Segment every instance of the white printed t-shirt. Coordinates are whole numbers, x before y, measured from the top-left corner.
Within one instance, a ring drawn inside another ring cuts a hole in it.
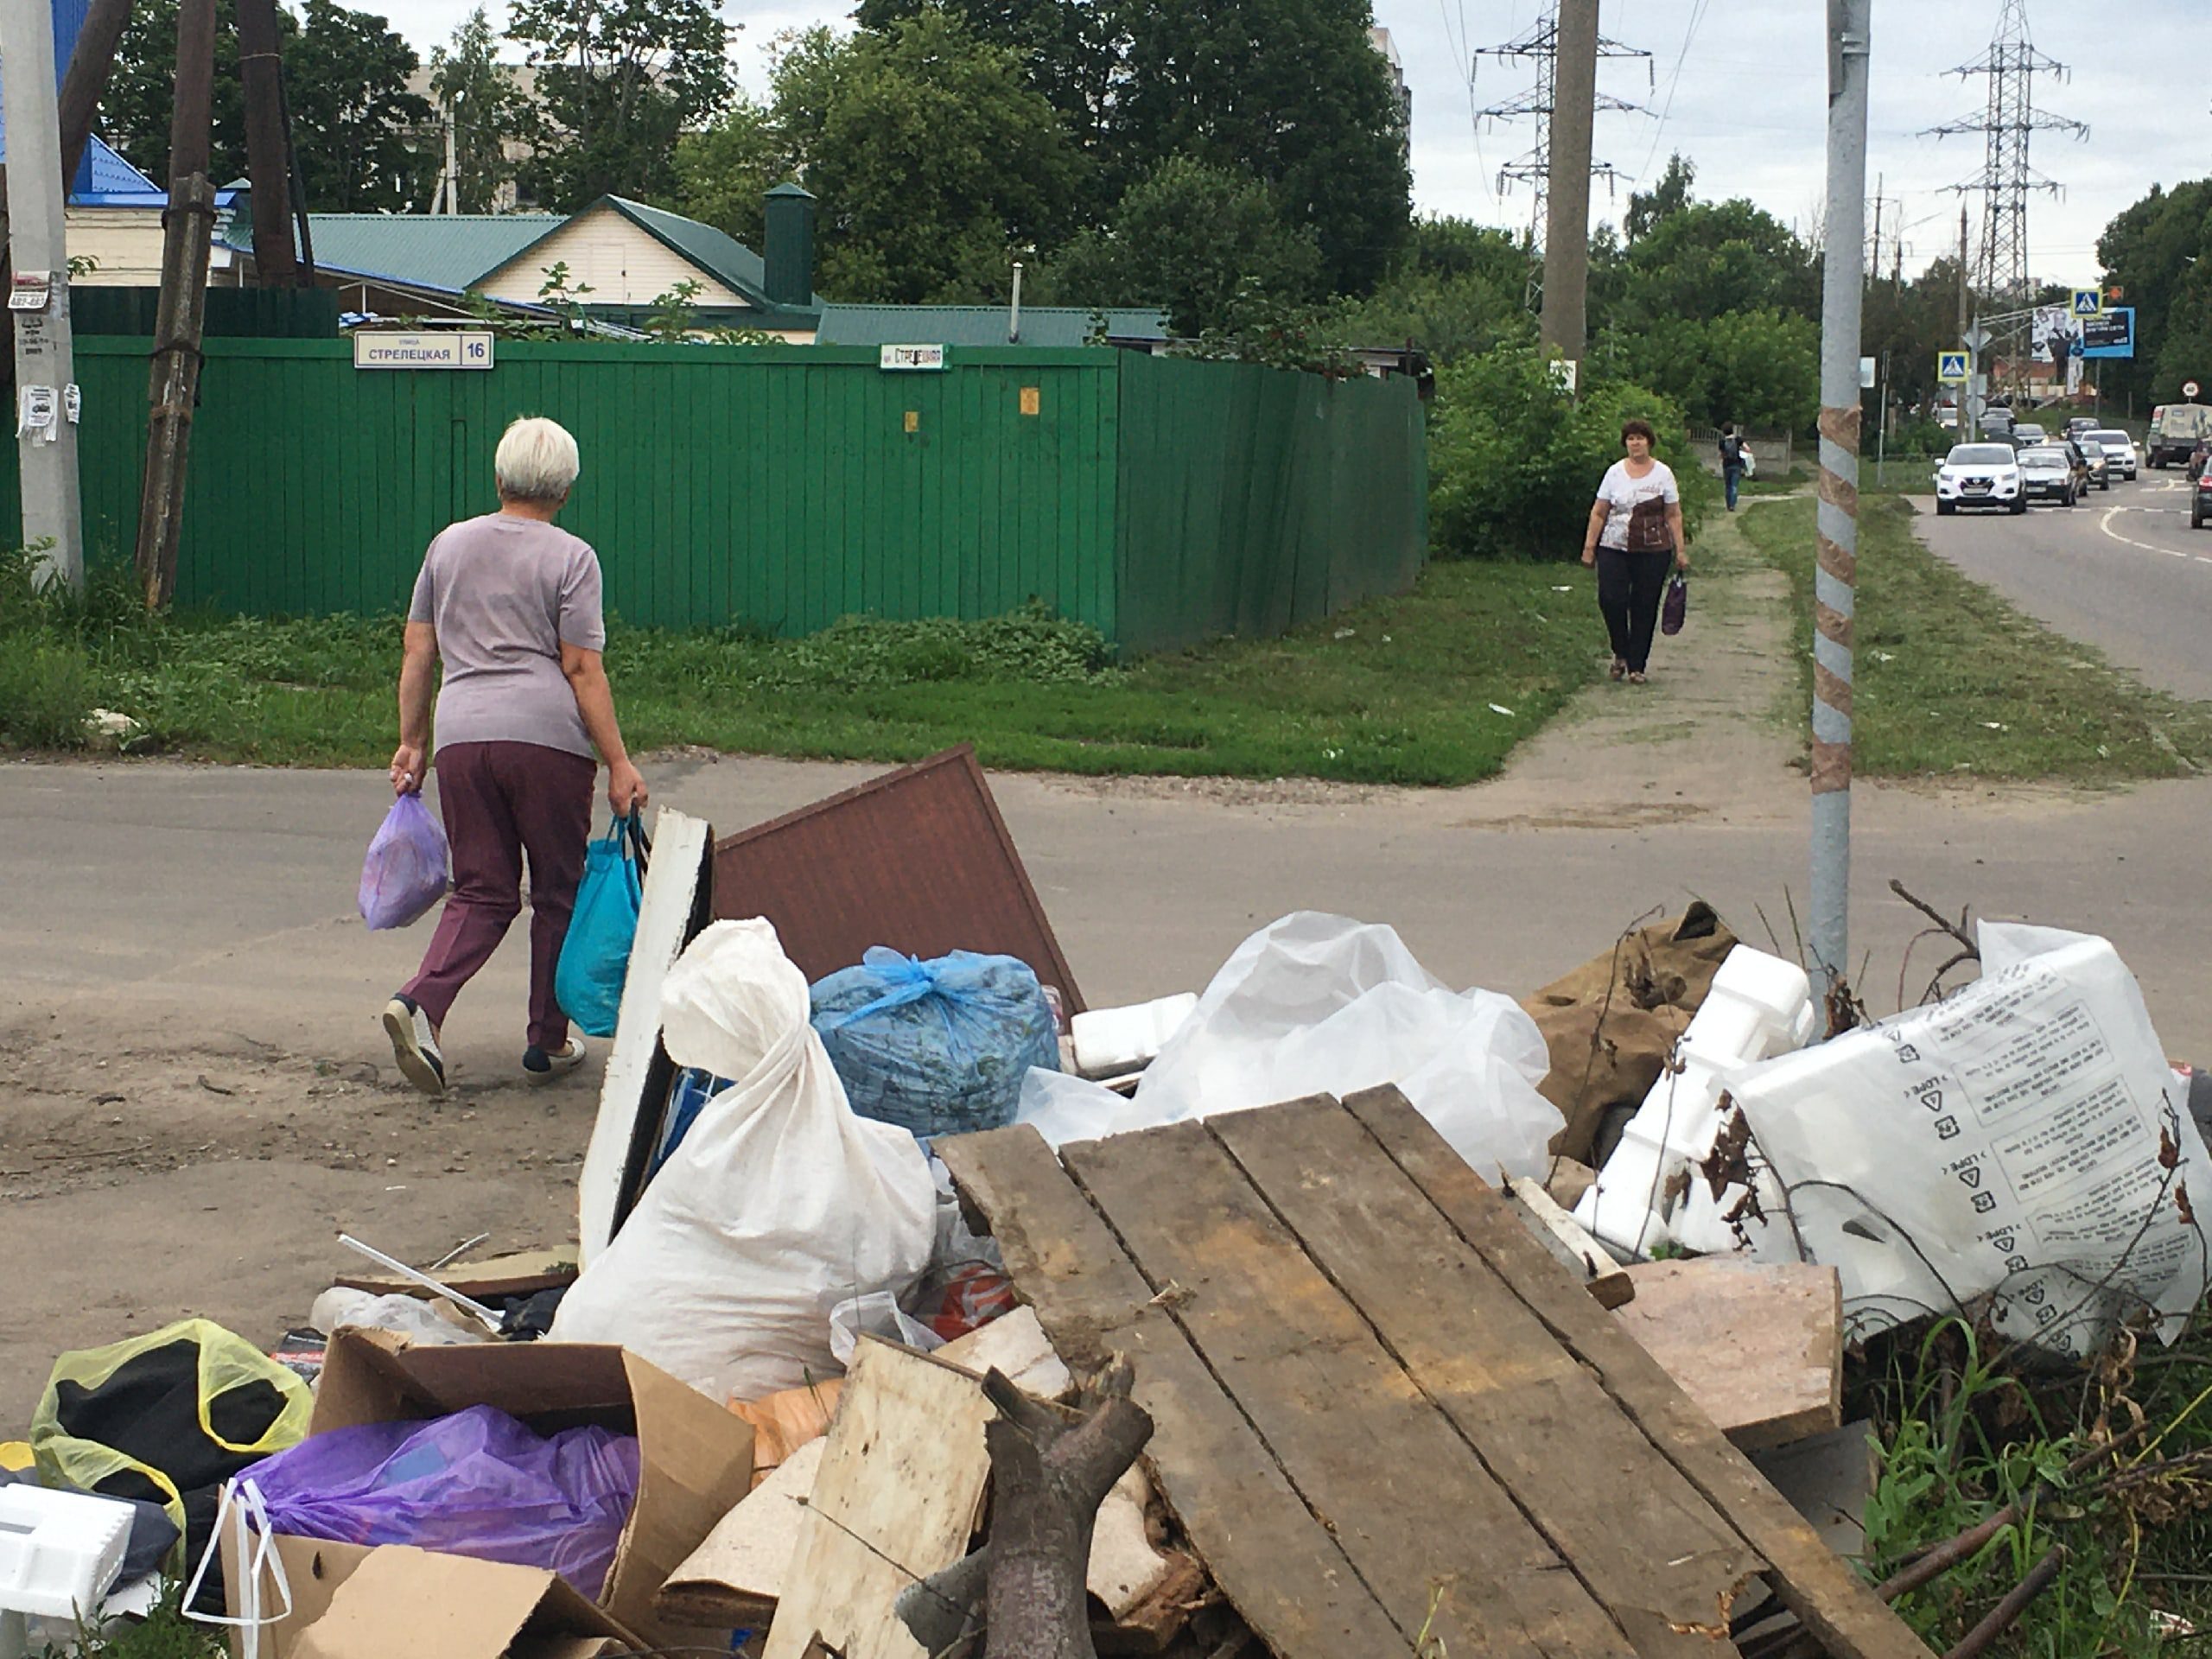
[[[1681,501],[1675,476],[1665,463],[1656,462],[1641,479],[1630,477],[1624,462],[1617,461],[1605,472],[1596,498],[1608,503],[1611,510],[1600,534],[1600,546],[1618,550],[1671,550],[1671,536],[1666,523],[1667,509]],[[1631,520],[1637,533],[1631,540]]]

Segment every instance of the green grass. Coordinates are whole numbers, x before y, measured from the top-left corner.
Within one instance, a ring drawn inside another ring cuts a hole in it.
[[[1738,488],[1739,499],[1787,494],[1808,486],[1813,482],[1814,474],[1801,464],[1793,464],[1786,471],[1774,470],[1741,480]]]
[[[1910,505],[1897,499],[1862,499],[1854,682],[1855,766],[1859,775],[1876,778],[1981,779],[2096,785],[2180,775],[2212,764],[2212,707],[2188,702],[2145,687],[2091,650],[2048,630],[1929,552],[1912,532]],[[1807,617],[1812,609],[1815,502],[1768,504],[1742,519],[1745,537],[1792,579],[1795,615]],[[1811,630],[1800,626],[1802,698],[1811,696]]]
[[[1485,562],[1433,564],[1409,594],[1372,601],[1276,640],[1229,639],[1118,666],[1096,632],[1034,610],[976,623],[851,619],[812,639],[783,642],[741,630],[677,634],[611,625],[607,662],[627,742],[639,752],[688,745],[771,755],[901,761],[970,740],[987,766],[1078,772],[1317,778],[1363,783],[1453,785],[1489,776],[1599,667],[1587,594],[1554,592],[1582,575],[1565,566]],[[0,597],[0,747],[31,753],[82,747],[81,711],[97,706],[129,714],[146,728],[134,747],[198,759],[276,765],[382,766],[396,741],[394,699],[401,626],[396,618],[270,620],[135,615],[120,590],[105,589],[81,607],[31,601],[21,585]]]

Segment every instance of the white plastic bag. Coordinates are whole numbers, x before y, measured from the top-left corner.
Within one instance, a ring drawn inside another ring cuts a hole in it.
[[[1533,1020],[1508,997],[1484,990],[1453,991],[1422,968],[1393,928],[1314,912],[1294,912],[1248,938],[1217,973],[1196,1007],[1147,1069],[1129,1102],[1096,1086],[1030,1075],[1017,1121],[1033,1122],[1054,1144],[1326,1093],[1339,1096],[1393,1083],[1464,1160],[1484,1174],[1541,1175],[1562,1116],[1536,1091],[1549,1066],[1547,1046]]]
[[[753,1399],[841,1370],[830,1346],[830,1313],[839,1302],[874,1291],[902,1294],[929,1264],[935,1230],[936,1192],[924,1152],[907,1131],[855,1116],[810,1020],[807,982],[783,954],[772,924],[760,919],[717,922],[698,934],[669,972],[663,988],[664,1042],[674,1063],[735,1080],[708,1102],[677,1152],[658,1173],[620,1233],[588,1265],[563,1300],[550,1334],[553,1340],[620,1344],[716,1397]]]
[[[2206,1150],[2132,977],[2108,941],[2091,936],[1983,923],[1983,977],[1942,1001],[1747,1070],[1732,1085],[1760,1150],[1789,1196],[1789,1216],[1770,1215],[1751,1234],[1761,1256],[1814,1259],[1839,1268],[1849,1332],[1861,1337],[1927,1313],[1948,1313],[1991,1293],[1997,1330],[2061,1357],[2081,1357],[2102,1346],[2121,1320],[2150,1313],[2169,1342],[2207,1287],[2209,1243],[2189,1207],[2212,1197]]]

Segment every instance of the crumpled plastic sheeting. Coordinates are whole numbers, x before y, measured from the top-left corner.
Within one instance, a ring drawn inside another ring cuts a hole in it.
[[[1456,993],[1422,968],[1393,928],[1312,911],[1289,914],[1247,938],[1217,973],[1195,1009],[1148,1067],[1131,1099],[1063,1073],[1030,1072],[1017,1120],[1032,1123],[1053,1146],[1322,1093],[1342,1096],[1393,1083],[1462,1158],[1482,1174],[1541,1175],[1562,1115],[1536,1091],[1549,1067],[1547,1046],[1534,1020],[1508,996],[1478,989]]]
[[[2212,1249],[2189,1206],[2212,1201],[2206,1149],[2148,1016],[2138,986],[2107,940],[2050,929],[1982,923],[1983,976],[1945,1000],[1746,1070],[1732,1091],[1789,1199],[1789,1216],[1770,1216],[1751,1235],[1762,1257],[1818,1260],[1840,1269],[1848,1332],[1862,1337],[1929,1313],[1952,1313],[1987,1294],[1996,1329],[2061,1358],[2080,1358],[2104,1346],[2122,1320],[2152,1313],[2159,1335],[2172,1341],[2205,1290]]]

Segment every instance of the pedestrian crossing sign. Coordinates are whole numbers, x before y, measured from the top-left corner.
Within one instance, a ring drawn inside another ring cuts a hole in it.
[[[2071,315],[2080,319],[2101,315],[2103,309],[2103,297],[2101,289],[2073,289],[2071,308]]]
[[[1942,384],[1964,384],[1970,377],[1970,353],[1961,351],[1939,352],[1937,379]]]

